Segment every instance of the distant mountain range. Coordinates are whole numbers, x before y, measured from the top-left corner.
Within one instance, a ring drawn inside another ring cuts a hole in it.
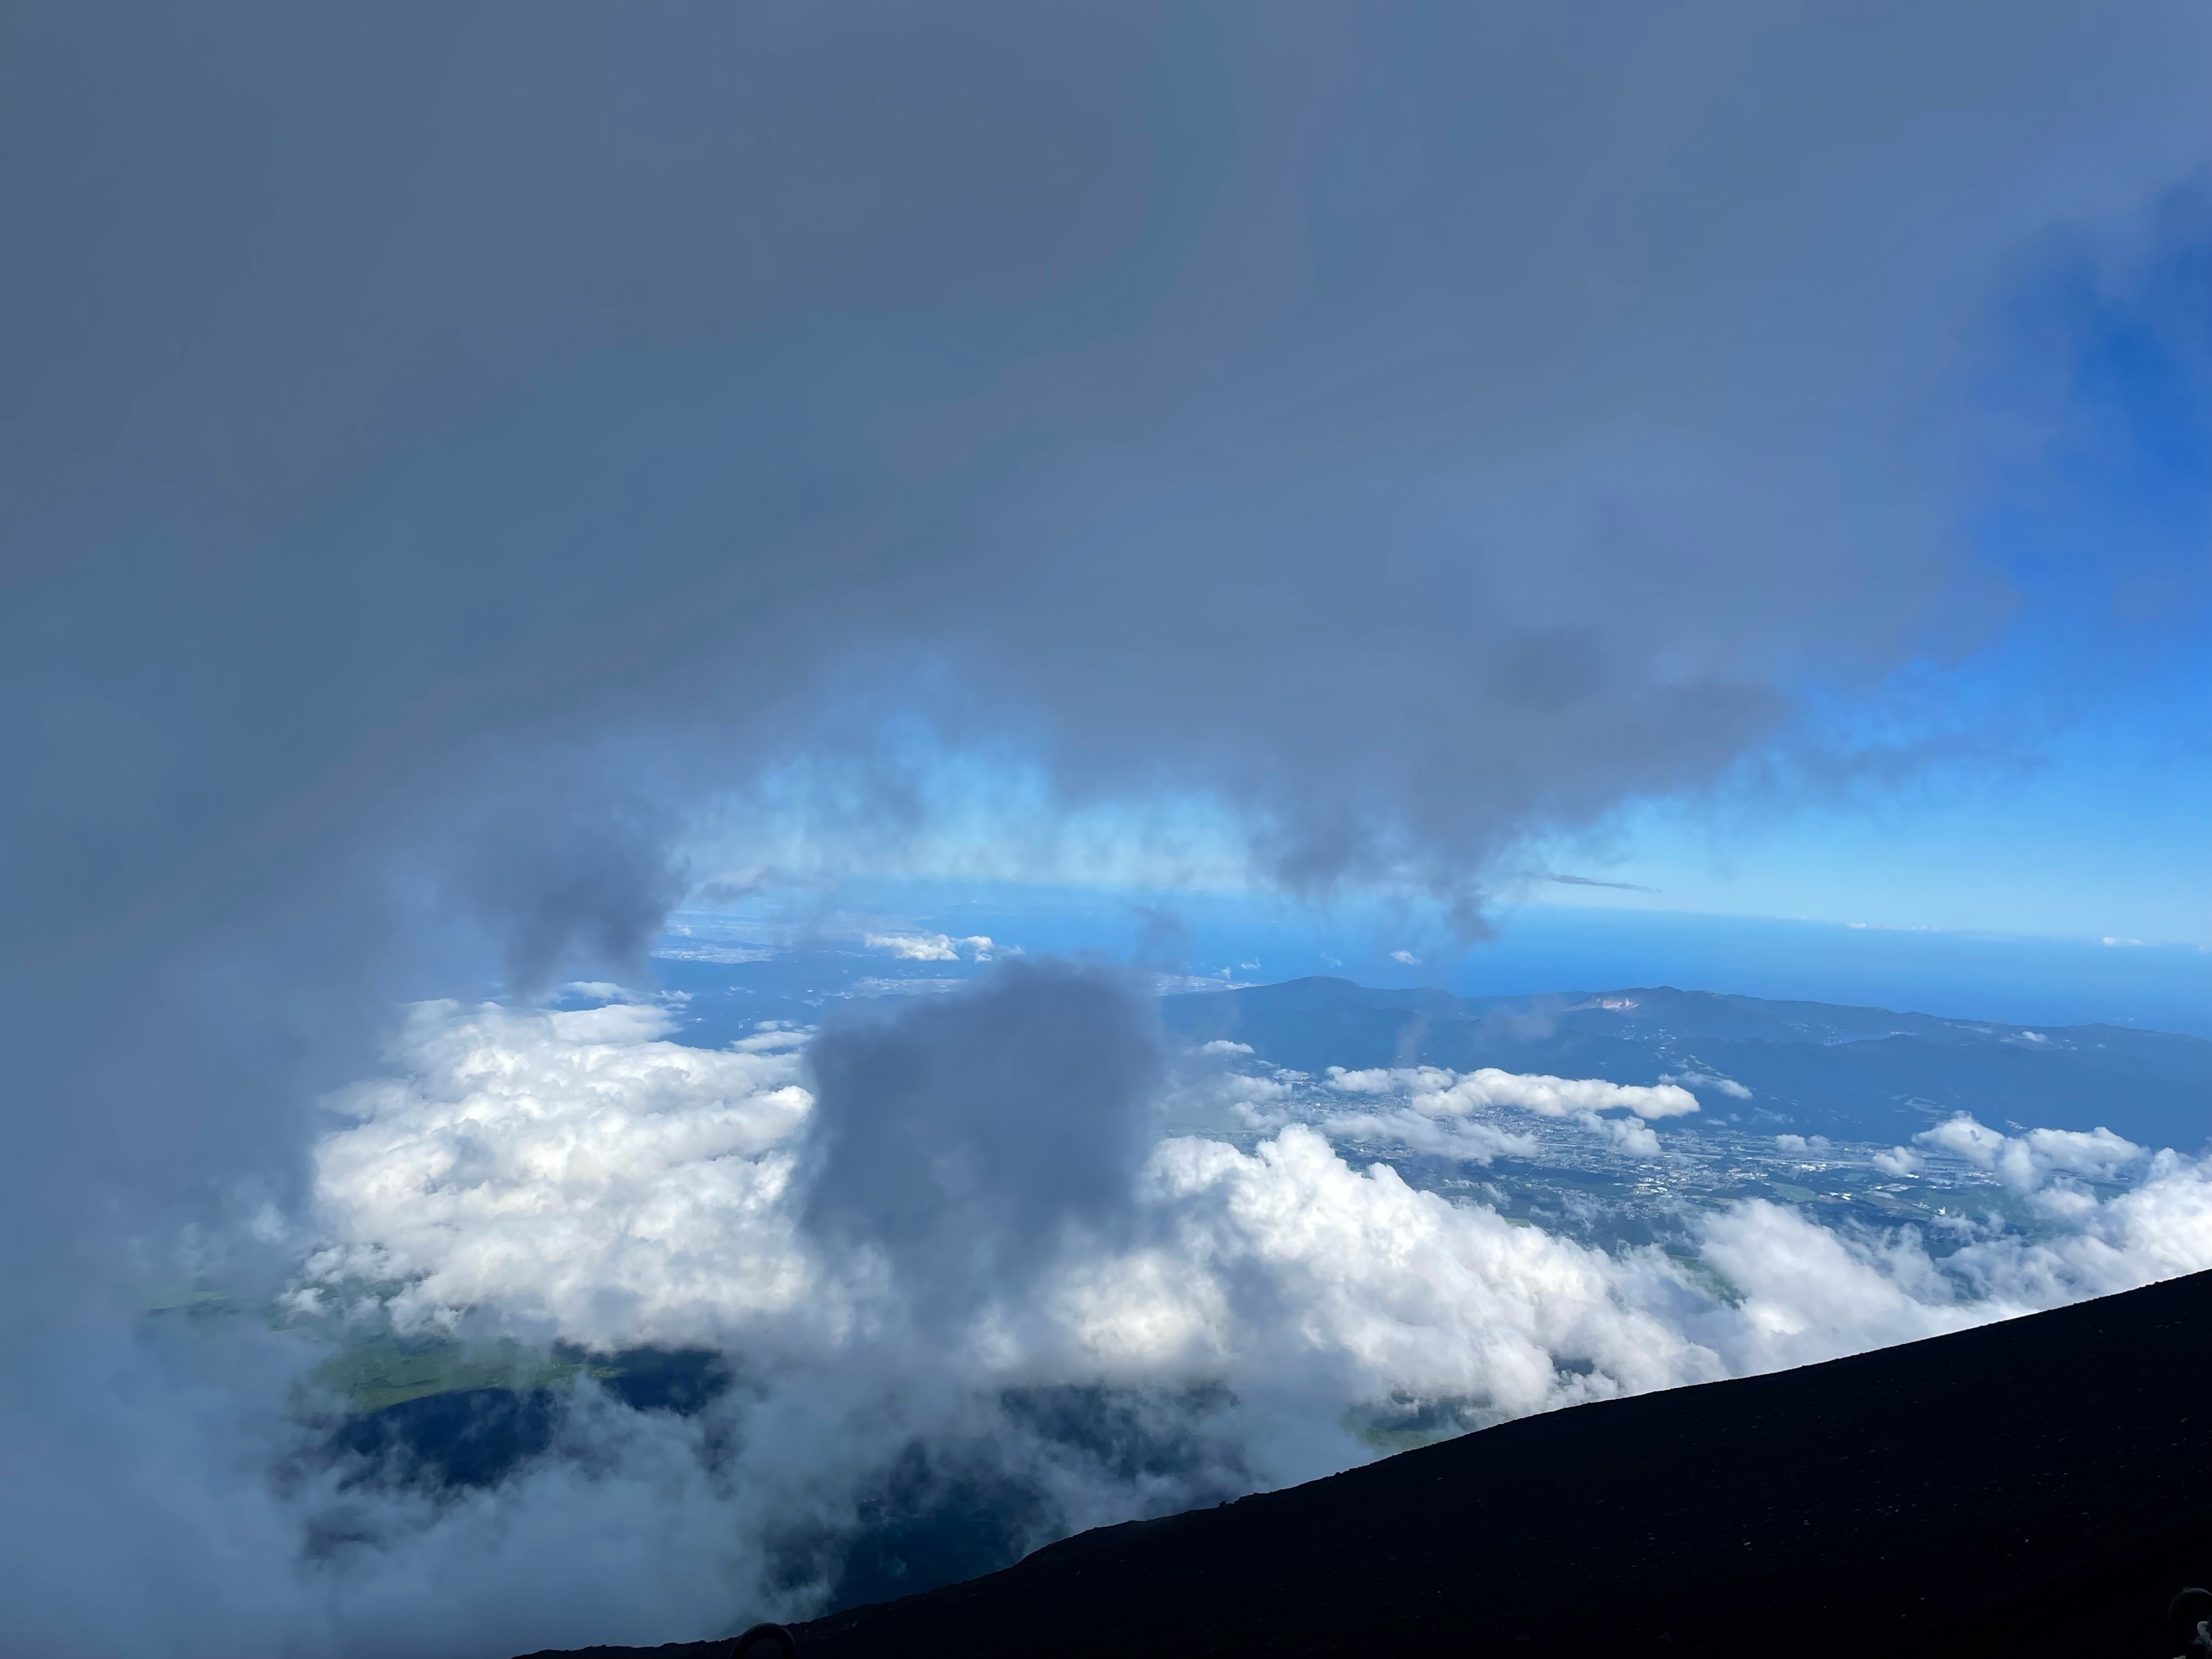
[[[1994,1127],[2108,1128],[2141,1144],[2196,1151],[2212,1137],[2212,1040],[2118,1026],[2024,1027],[1883,1010],[1656,988],[1517,997],[1462,998],[1430,989],[1383,990],[1320,975],[1278,984],[1163,998],[1163,1017],[1171,1032],[1190,1041],[1228,1040],[1249,1044],[1261,1059],[1298,1071],[1425,1065],[1463,1071],[1488,1067],[1641,1085],[1690,1073],[1734,1081],[1750,1096],[1692,1082],[1711,1120],[1854,1139],[1903,1141],[1936,1121],[1964,1111]]]

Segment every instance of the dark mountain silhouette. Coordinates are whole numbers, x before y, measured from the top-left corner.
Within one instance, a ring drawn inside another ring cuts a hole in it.
[[[1424,1064],[1467,1070],[1485,1066],[1642,1085],[1688,1067],[1728,1076],[1753,1091],[1748,1103],[1701,1088],[1707,1111],[1808,1133],[1902,1141],[1942,1117],[1965,1110],[1990,1125],[2087,1130],[2103,1126],[2140,1143],[2195,1151],[2212,1135],[2212,1041],[2112,1025],[2028,1028],[1881,1010],[1651,987],[1553,995],[1464,999],[1431,989],[1382,990],[1323,976],[1162,1000],[1168,1028],[1194,1042],[1222,1038],[1248,1043],[1265,1060],[1305,1072]]]
[[[795,1627],[803,1659],[1066,1655],[1690,1653],[2166,1656],[2179,1650],[2163,1625],[2167,1597],[2212,1574],[2212,1274],[2202,1274],[2056,1311],[1775,1375],[1647,1395],[1520,1420],[1277,1493],[1077,1535],[984,1577]],[[589,1650],[602,1658],[721,1659],[728,1642],[652,1650]]]
[[[326,1431],[313,1456],[343,1470],[343,1486],[415,1486],[434,1492],[493,1486],[548,1450],[558,1437],[574,1403],[568,1386],[446,1386],[436,1370],[440,1343],[412,1340],[392,1345],[390,1350],[423,1369],[400,1372],[398,1386],[421,1389],[405,1398],[322,1419]],[[633,1411],[696,1414],[732,1382],[726,1359],[708,1351],[635,1348],[596,1356],[580,1348],[556,1346],[551,1358],[574,1370],[586,1370],[603,1392]],[[363,1392],[394,1389],[393,1370],[377,1371],[356,1364],[339,1368],[338,1378]],[[457,1369],[467,1352],[453,1344]]]
[[[482,1388],[435,1394],[343,1419],[324,1443],[325,1456],[352,1464],[351,1483],[377,1480],[422,1484],[434,1488],[486,1486],[495,1484],[521,1463],[544,1452],[550,1444],[566,1406],[565,1395],[548,1389]]]

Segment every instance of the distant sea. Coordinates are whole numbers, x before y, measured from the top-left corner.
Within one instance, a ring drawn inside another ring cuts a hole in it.
[[[1659,986],[1852,1005],[2030,1025],[2107,1023],[2212,1036],[2212,950],[2197,947],[1913,930],[1579,905],[1525,904],[1495,913],[1493,938],[1470,945],[1453,938],[1432,908],[1364,899],[1311,907],[1268,895],[971,882],[873,879],[825,888],[777,888],[692,921],[770,947],[859,946],[869,933],[982,936],[1027,952],[1094,953],[1134,963],[1173,982],[1258,983],[1325,973],[1379,987],[1431,985],[1467,996]]]

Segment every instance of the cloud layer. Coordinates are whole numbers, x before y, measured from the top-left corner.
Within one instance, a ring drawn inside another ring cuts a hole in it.
[[[1705,787],[1782,729],[1805,686],[1850,689],[1990,621],[1965,549],[1958,431],[2007,290],[2062,233],[2130,255],[2142,214],[2203,162],[2201,8],[1993,5],[1929,11],[1615,5],[1596,17],[1453,7],[969,9],[956,19],[533,10],[524,57],[502,13],[267,14],[245,3],[155,21],[130,44],[68,8],[38,12],[0,69],[0,187],[18,249],[0,319],[0,542],[26,587],[4,622],[6,775],[44,780],[4,817],[7,895],[38,1141],[10,1245],[76,1283],[88,1206],[144,1214],[248,1173],[280,1191],[297,1175],[299,1098],[356,1070],[386,1000],[533,983],[636,953],[684,882],[686,836],[714,799],[738,840],[787,831],[826,864],[899,859],[988,758],[1043,782],[1024,810],[1044,842],[1068,805],[1209,803],[1267,874],[1308,891],[1358,875],[1429,886],[1472,928],[1499,854],[1636,798]],[[121,1003],[140,1040],[97,1041]]]
[[[714,1054],[672,1045],[654,1011],[625,1005],[563,1014],[435,1004],[416,1010],[386,1079],[354,1089],[317,1162],[324,1237],[292,1294],[324,1314],[584,1342],[708,1346],[732,1354],[750,1381],[700,1423],[638,1425],[603,1406],[537,1464],[457,1508],[375,1508],[386,1546],[324,1568],[339,1601],[366,1607],[406,1561],[503,1550],[486,1516],[531,1516],[664,1480],[715,1550],[678,1553],[698,1580],[650,1620],[611,1593],[597,1628],[658,1640],[763,1609],[802,1610],[830,1579],[788,1577],[793,1506],[844,1539],[900,1459],[987,1458],[1029,1543],[1076,1526],[1316,1475],[1416,1438],[1595,1398],[1802,1364],[2212,1267],[2212,1166],[2096,1135],[2002,1137],[1962,1119],[1923,1139],[1991,1170],[2039,1219],[2027,1229],[1965,1209],[1947,1237],[1830,1227],[1773,1202],[1745,1200],[1693,1219],[1694,1255],[1590,1246],[1348,1162],[1316,1127],[1290,1122],[1245,1147],[1190,1135],[1140,1144],[1153,1040],[1121,982],[1059,966],[1018,964],[981,987],[917,1002],[817,1044],[811,1065],[781,1030]],[[1115,1455],[1073,1452],[1008,1401],[1103,1389],[1212,1449],[1147,1464],[1125,1424]],[[1667,1092],[1498,1073],[1403,1081],[1560,1113],[1673,1102]],[[855,1075],[896,1049],[896,1165],[839,1161]],[[483,1589],[483,1617],[520,1633],[539,1625]],[[1128,1146],[1126,1160],[1070,1153],[1085,1133]],[[2081,1182],[2126,1166],[2140,1179],[2117,1194]],[[1064,1144],[1072,1106],[1099,1120]]]

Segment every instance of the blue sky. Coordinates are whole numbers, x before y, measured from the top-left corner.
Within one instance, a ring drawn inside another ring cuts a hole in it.
[[[1613,874],[1662,889],[1674,908],[1943,928],[2212,945],[2212,223],[2202,189],[2177,192],[2130,264],[2100,270],[2077,248],[2055,248],[2022,283],[1998,331],[2005,349],[1984,385],[1992,428],[2014,407],[2042,423],[2033,440],[1990,444],[1962,513],[1985,564],[2003,576],[2014,607],[1995,636],[1953,665],[1917,665],[1883,695],[1835,716],[1881,734],[1893,707],[1910,710],[1900,724],[1962,737],[1960,755],[1832,806],[1816,795],[1794,811],[1729,814],[1659,809],[1636,815]]]
[[[1528,842],[1490,878],[1500,898],[1591,909],[1696,914],[2143,945],[2212,946],[2212,195],[2194,185],[2175,190],[2131,237],[2103,246],[2053,237],[2023,252],[1971,336],[1972,395],[1959,423],[1951,530],[1972,552],[1954,593],[1929,614],[1921,650],[1881,678],[1803,678],[1794,722],[1712,786],[1629,801],[1575,834]],[[1245,862],[1235,817],[1200,793],[1068,810],[1023,750],[949,750],[922,723],[898,739],[931,809],[926,835],[887,850],[881,871],[961,877],[1002,873],[1198,893],[1267,887]],[[816,853],[788,813],[769,862],[803,866]],[[1546,873],[1577,875],[1610,885],[1553,885]],[[710,839],[697,854],[710,870],[721,853]]]

